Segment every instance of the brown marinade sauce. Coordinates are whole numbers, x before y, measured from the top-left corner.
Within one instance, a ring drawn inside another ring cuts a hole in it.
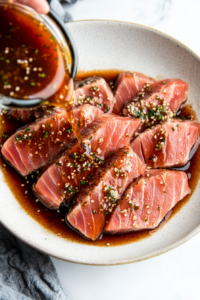
[[[128,233],[117,235],[113,235],[113,236],[105,234],[101,235],[99,240],[93,242],[86,240],[81,236],[67,227],[64,221],[66,209],[65,207],[61,207],[59,212],[49,210],[39,202],[35,202],[36,198],[31,191],[31,187],[36,178],[37,174],[31,175],[35,177],[28,176],[26,180],[22,177],[0,157],[0,166],[3,172],[5,180],[16,199],[27,213],[44,227],[55,234],[74,242],[86,244],[93,246],[104,246],[108,243],[112,246],[116,246],[138,241],[142,239],[150,236],[151,232],[150,230]],[[186,174],[189,174],[189,183],[192,193],[179,202],[172,210],[171,218],[189,201],[197,185],[200,175],[199,169],[200,161],[200,148],[199,146],[196,152],[190,161],[185,167]],[[79,74],[77,75],[77,79],[83,79],[90,76],[102,76],[114,89],[114,83],[119,72],[115,70],[105,71],[95,71]],[[1,140],[4,131],[9,136],[13,134],[20,125],[19,122],[11,120],[7,120],[5,116],[2,116],[1,123],[4,122],[1,127]],[[196,115],[191,106],[185,105],[179,113],[183,116],[192,115],[195,120],[197,119]],[[2,145],[4,140],[0,141]],[[28,191],[26,195],[24,191]]]
[[[51,102],[59,104],[62,97],[58,91],[65,83],[69,81],[69,76],[66,70],[67,67],[63,56],[63,52],[60,47],[56,39],[42,21],[37,20],[29,13],[27,13],[10,4],[0,4],[0,92],[4,95],[22,99],[37,98],[39,97],[45,99],[49,98],[51,95]]]

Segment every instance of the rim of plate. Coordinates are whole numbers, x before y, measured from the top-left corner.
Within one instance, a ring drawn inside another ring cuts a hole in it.
[[[111,260],[106,260],[103,262],[98,263],[94,261],[78,260],[77,259],[63,258],[50,251],[45,249],[43,246],[35,245],[25,239],[18,233],[13,231],[13,228],[10,227],[0,219],[0,223],[11,233],[17,238],[26,244],[39,251],[43,253],[58,259],[73,263],[83,264],[83,265],[106,266],[110,266],[119,265],[138,262],[158,256],[178,247],[189,240],[193,237],[200,232],[200,224],[194,229],[183,237],[170,245],[159,250],[154,251],[151,253],[146,255],[138,256],[134,258],[123,259],[115,260],[109,261]],[[188,52],[198,60],[200,61],[200,56],[192,50],[186,45],[175,38],[157,29],[152,28],[152,27],[132,22],[120,21],[116,20],[104,19],[82,19],[84,20],[79,20],[66,23],[67,24],[80,23],[95,22],[112,23],[115,25],[120,24],[128,25],[132,25],[136,27],[141,27],[151,32],[155,32],[159,35],[177,44]]]

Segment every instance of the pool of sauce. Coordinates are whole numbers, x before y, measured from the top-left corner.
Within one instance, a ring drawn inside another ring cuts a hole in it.
[[[60,207],[59,211],[52,211],[43,206],[40,202],[36,202],[36,198],[33,194],[31,188],[32,185],[36,180],[38,174],[30,175],[25,178],[21,176],[0,157],[0,166],[4,175],[4,178],[11,191],[19,203],[28,214],[45,228],[49,230],[56,235],[69,240],[72,242],[87,244],[93,246],[105,246],[109,243],[112,247],[139,241],[140,240],[151,236],[151,231],[150,230],[134,232],[117,235],[112,235],[102,234],[98,240],[93,242],[86,240],[81,236],[67,227],[64,221],[66,211],[66,207]],[[187,196],[173,208],[169,219],[173,217],[190,199],[198,183],[200,176],[199,168],[200,162],[200,148],[199,146],[190,161],[184,168],[189,177],[189,185],[191,189],[191,194]],[[96,71],[81,73],[77,74],[77,79],[80,80],[90,76],[101,76],[108,82],[112,89],[114,88],[114,84],[119,71],[115,70],[109,71]],[[11,135],[21,126],[19,122],[11,120],[7,120],[6,116],[1,116],[0,135],[2,145],[6,138],[2,137],[5,131],[7,136]],[[191,116],[197,121],[197,118],[196,114],[190,105],[185,105],[179,112],[179,116],[186,116],[187,119],[189,114]]]

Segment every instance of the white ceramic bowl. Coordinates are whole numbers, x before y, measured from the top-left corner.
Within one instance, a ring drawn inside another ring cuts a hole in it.
[[[99,69],[114,69],[138,71],[155,78],[162,76],[166,78],[180,78],[189,83],[189,100],[200,117],[200,110],[198,101],[200,90],[200,60],[198,56],[181,43],[163,33],[157,31],[146,27],[135,24],[111,21],[80,21],[71,23],[67,25],[71,32],[77,45],[79,53],[79,69],[83,71]],[[200,183],[190,201],[160,230],[148,238],[131,244],[115,247],[97,247],[74,243],[53,234],[44,228],[34,220],[23,210],[15,199],[4,181],[2,173],[0,173],[0,219],[3,225],[11,231],[16,236],[33,247],[52,256],[68,261],[87,264],[106,265],[119,264],[133,262],[149,258],[158,255],[176,247],[186,241],[200,231]]]

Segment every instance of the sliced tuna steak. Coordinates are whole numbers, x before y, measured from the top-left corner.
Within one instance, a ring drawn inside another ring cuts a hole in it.
[[[87,103],[96,106],[102,110],[103,112],[108,113],[112,112],[115,99],[111,89],[110,88],[104,79],[99,77],[89,77],[81,81],[79,81],[75,83],[74,97],[74,105],[81,105]]]
[[[70,140],[74,137],[71,127],[67,119],[65,108],[54,108],[51,114],[46,114],[43,118],[39,119],[18,131],[5,142],[2,148],[2,153],[5,159],[23,176],[25,176],[35,171],[48,163],[56,157],[66,149]],[[74,115],[80,123],[80,128],[83,128],[93,121],[95,117],[102,114],[102,111],[95,107],[88,105],[84,105],[74,109]]]
[[[200,124],[194,121],[183,121],[179,119],[173,119],[145,131],[138,136],[131,144],[132,148],[138,155],[149,167],[156,168],[165,168],[177,166],[183,166],[188,162],[189,158],[189,154],[192,148],[199,138],[200,130]]]
[[[150,170],[143,176],[135,180],[127,189],[120,200],[118,205],[117,205],[103,231],[110,234],[122,233],[139,230],[148,229],[152,229],[158,226],[161,221],[168,212],[181,200],[188,194],[191,192],[188,183],[188,179],[186,173],[178,171],[160,170]]]
[[[106,217],[109,216],[116,205],[118,199],[122,194],[133,179],[139,176],[145,172],[146,167],[132,150],[130,146],[127,146],[117,151],[110,159],[109,157],[104,166],[99,169],[90,182],[89,185],[80,192],[77,197],[75,206],[71,208],[66,218],[67,221],[71,227],[88,239],[95,240],[98,238],[102,231],[106,221]]]
[[[7,110],[3,110],[3,113],[7,115],[7,117],[19,122],[23,124],[27,124],[34,121],[39,118],[43,117],[45,115],[53,113],[51,112],[56,108],[53,106],[47,105],[43,105],[41,106],[40,106],[32,108],[15,108]]]
[[[140,120],[121,117],[113,114],[104,114],[99,117],[91,124],[87,128],[82,131],[82,135],[83,141],[91,151],[89,155],[80,151],[80,148],[78,143],[73,147],[55,163],[46,170],[39,179],[37,183],[33,186],[33,190],[36,196],[48,207],[52,209],[57,209],[63,201],[69,199],[91,180],[96,171],[104,162],[104,160],[113,155],[113,153],[122,147],[130,143],[132,137],[140,126]]]
[[[130,101],[125,104],[123,111],[123,115],[136,118],[141,118],[141,119],[145,126],[143,127],[150,127],[161,122],[166,120],[174,116],[174,112],[178,110],[182,103],[186,101],[187,97],[188,87],[187,83],[179,79],[168,79],[156,82],[152,84],[146,84],[143,92],[138,93],[138,95]]]
[[[146,83],[150,84],[154,82],[156,82],[155,81],[148,77],[144,75],[139,73],[124,72],[119,74],[116,83],[116,85],[115,102],[113,110],[114,113],[119,114],[121,111],[123,107],[126,102],[131,100],[142,90],[143,90]]]

